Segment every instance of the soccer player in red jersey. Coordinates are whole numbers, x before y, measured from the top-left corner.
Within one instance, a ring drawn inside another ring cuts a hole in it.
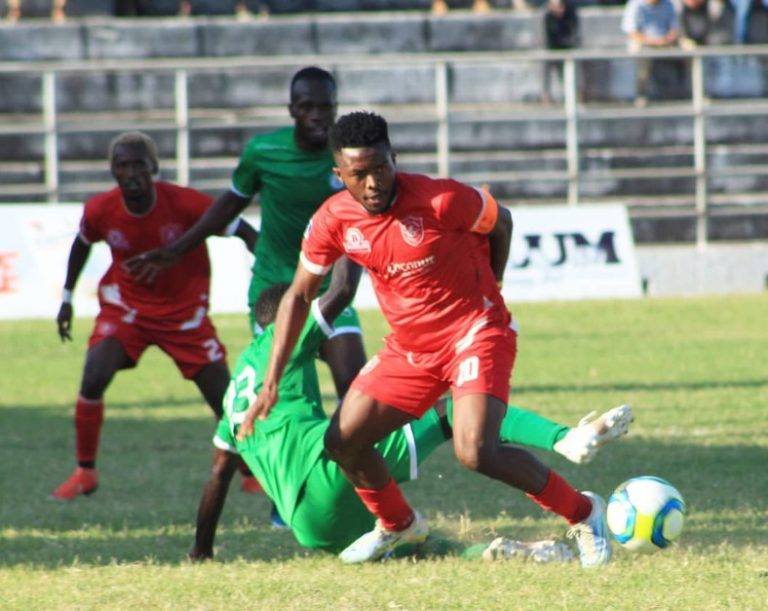
[[[146,134],[127,131],[114,139],[109,148],[112,175],[118,187],[89,199],[85,205],[78,236],[74,239],[69,257],[62,302],[57,318],[58,331],[62,341],[71,339],[73,311],[72,293],[89,255],[93,243],[104,240],[110,247],[113,262],[98,284],[100,308],[90,340],[79,395],[75,407],[75,427],[77,467],[72,475],[51,494],[56,500],[71,500],[80,495],[93,493],[99,484],[95,464],[104,414],[103,396],[117,370],[134,367],[147,346],[156,345],[173,358],[183,377],[193,380],[217,417],[222,414],[222,399],[230,379],[225,350],[208,315],[210,265],[206,245],[200,245],[171,268],[146,270],[149,274],[135,276],[124,262],[131,256],[172,242],[202,216],[212,203],[210,197],[195,190],[152,179],[159,169],[156,145]],[[256,230],[239,217],[222,233],[240,237],[250,249],[255,241]],[[255,478],[246,477],[244,489],[257,485]]]
[[[454,398],[454,450],[460,462],[475,471],[522,490],[539,505],[564,517],[571,525],[579,547],[582,566],[607,564],[612,554],[606,532],[604,501],[596,494],[579,492],[528,452],[499,442],[500,425],[506,410],[510,376],[516,353],[516,331],[499,289],[508,256],[512,229],[512,216],[487,193],[449,179],[438,180],[396,171],[385,119],[372,113],[354,112],[339,118],[329,137],[337,166],[335,170],[347,189],[329,198],[313,217],[305,233],[299,267],[279,309],[272,352],[262,388],[240,427],[239,437],[250,435],[255,418],[264,418],[277,401],[278,382],[321,281],[335,260],[344,255],[368,270],[382,310],[392,330],[384,348],[363,368],[334,416],[325,436],[326,451],[339,463],[366,507],[378,518],[376,528],[354,542],[340,554],[342,561],[351,563],[379,559],[400,544],[423,541],[429,533],[426,521],[408,504],[373,444],[422,414],[449,388]]]

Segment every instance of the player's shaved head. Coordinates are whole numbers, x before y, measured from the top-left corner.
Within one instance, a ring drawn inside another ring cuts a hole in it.
[[[254,313],[257,324],[262,328],[265,328],[275,320],[280,301],[290,285],[287,283],[279,283],[270,286],[261,293],[254,306]]]
[[[301,69],[293,75],[290,85],[290,95],[291,101],[294,101],[296,85],[298,82],[309,81],[327,82],[335,93],[336,87],[335,80],[331,73],[325,70],[315,66],[310,66]]]
[[[118,146],[127,145],[143,145],[146,150],[153,167],[153,172],[157,172],[159,168],[158,153],[156,144],[152,138],[143,132],[137,131],[128,131],[117,135],[110,143],[108,150],[108,158],[111,162],[114,160],[115,150]]]
[[[381,144],[390,145],[387,122],[384,118],[374,113],[360,111],[350,113],[339,118],[330,131],[329,140],[332,151],[340,151],[345,148],[364,148],[375,147]]]

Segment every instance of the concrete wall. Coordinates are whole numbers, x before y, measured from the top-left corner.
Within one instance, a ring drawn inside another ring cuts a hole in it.
[[[639,271],[646,287],[647,294],[651,296],[688,296],[708,294],[759,293],[768,289],[768,245],[764,243],[748,244],[711,244],[702,250],[692,246],[642,246],[637,249]]]
[[[317,56],[321,65],[323,55],[373,56],[383,53],[408,53],[530,50],[542,48],[541,14],[534,12],[496,11],[484,16],[460,11],[437,18],[425,12],[365,13],[354,16],[333,14],[240,21],[229,18],[160,19],[74,19],[55,25],[43,20],[24,20],[14,25],[0,24],[0,61],[73,60],[101,60],[251,56]],[[620,30],[621,8],[582,10],[583,46],[608,50],[606,58],[585,63],[581,72],[583,98],[588,101],[632,100],[635,93],[635,62],[610,58],[610,48],[624,48],[624,38]],[[481,66],[455,66],[452,73],[452,92],[455,101],[536,101],[541,93],[541,68],[540,64],[500,63]],[[164,107],[163,90],[151,79],[132,78],[131,87],[95,86],[96,77],[72,76],[60,87],[64,112],[68,103],[82,105],[87,90],[87,108],[141,108]],[[353,102],[375,102],[387,95],[412,96],[415,103],[431,94],[431,78],[422,79],[412,68],[390,64],[351,75],[340,74],[345,98]],[[768,66],[755,58],[735,59],[721,58],[706,62],[707,94],[710,98],[768,96]],[[40,112],[38,85],[26,75],[3,76],[0,112]],[[249,83],[237,83],[237,92],[227,96],[221,88],[208,91],[219,94],[216,107],[237,107],[260,96],[283,99],[285,77],[278,79],[266,73]],[[685,64],[656,63],[651,98],[687,98],[690,78]],[[408,83],[420,78],[420,86],[393,90],[391,82]]]

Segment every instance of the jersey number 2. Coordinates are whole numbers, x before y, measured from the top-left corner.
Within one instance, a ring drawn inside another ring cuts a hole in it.
[[[207,352],[207,356],[210,362],[216,362],[223,359],[223,353],[219,344],[215,339],[211,338],[203,341],[203,346]]]

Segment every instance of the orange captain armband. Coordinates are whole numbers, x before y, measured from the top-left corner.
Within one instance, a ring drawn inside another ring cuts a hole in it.
[[[482,207],[478,218],[470,229],[471,232],[486,234],[492,230],[496,223],[498,216],[498,205],[496,201],[489,192],[483,189],[476,189],[482,200]]]

